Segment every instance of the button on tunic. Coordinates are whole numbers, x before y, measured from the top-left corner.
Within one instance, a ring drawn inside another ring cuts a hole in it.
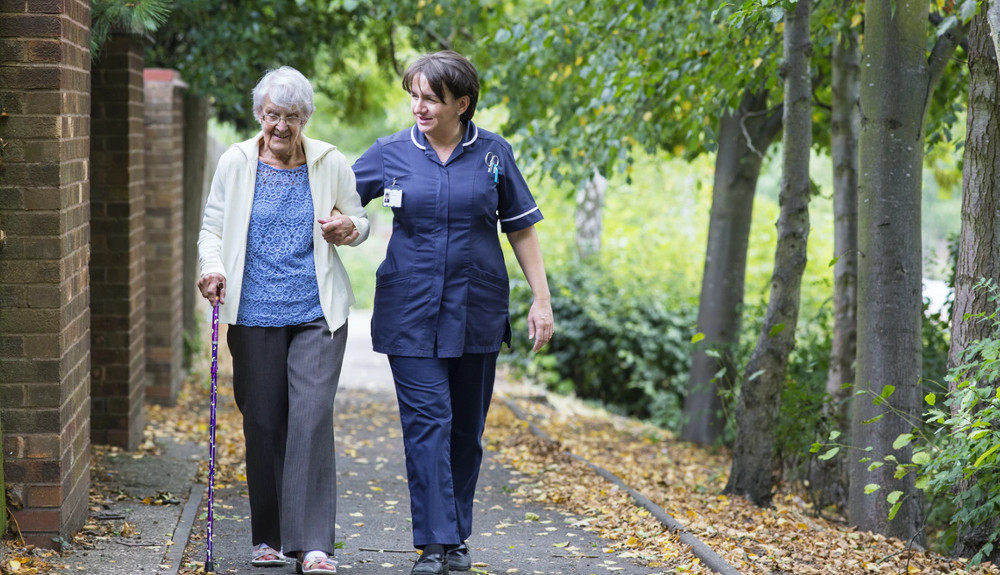
[[[363,206],[383,194],[386,187],[402,188],[401,205],[393,208],[393,227],[384,262],[378,267],[372,329],[374,351],[394,355],[417,357],[459,357],[467,353],[497,353],[502,343],[510,344],[509,284],[497,229],[505,233],[525,229],[543,218],[514,160],[510,145],[501,137],[468,123],[462,141],[444,164],[416,126],[378,140],[353,166]],[[495,156],[499,161],[496,175],[487,162]]]

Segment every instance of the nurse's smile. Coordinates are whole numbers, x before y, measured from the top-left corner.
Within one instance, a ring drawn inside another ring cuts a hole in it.
[[[411,91],[411,110],[418,128],[427,138],[435,149],[442,148],[449,151],[462,137],[463,129],[460,117],[468,105],[468,97],[455,98],[447,86],[442,86],[443,98],[435,94],[426,77],[418,74],[414,79]]]

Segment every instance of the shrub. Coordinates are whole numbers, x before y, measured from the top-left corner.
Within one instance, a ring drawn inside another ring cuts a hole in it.
[[[936,433],[922,436],[921,443],[913,448],[913,465],[919,469],[917,485],[932,495],[946,499],[953,505],[950,521],[953,525],[987,525],[989,532],[984,545],[972,559],[975,564],[990,556],[1000,535],[1000,525],[996,521],[1000,514],[1000,431],[995,424],[1000,418],[1000,397],[997,386],[1000,374],[1000,315],[995,311],[988,316],[968,317],[964,319],[991,322],[993,336],[969,344],[961,355],[961,364],[948,372],[947,380],[955,385],[943,402],[945,409],[937,407],[937,394],[930,393],[924,398],[930,407],[925,417],[928,427],[936,429]],[[998,303],[1000,291],[993,281],[982,281],[975,287],[989,292],[989,302]],[[961,480],[967,483],[967,489],[955,489]]]
[[[550,271],[549,280],[557,332],[552,341],[537,355],[530,355],[531,342],[527,340],[526,318],[532,299],[530,289],[523,280],[512,280],[511,309],[515,344],[504,359],[549,388],[562,393],[572,392],[582,398],[599,400],[609,407],[672,429],[678,429],[681,421],[681,407],[690,359],[690,340],[695,320],[695,310],[673,304],[669,295],[652,290],[641,281],[623,277],[595,262],[574,264],[564,269]]]

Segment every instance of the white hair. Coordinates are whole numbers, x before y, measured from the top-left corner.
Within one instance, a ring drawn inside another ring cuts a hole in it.
[[[314,91],[308,79],[299,71],[289,66],[284,66],[268,71],[253,89],[253,109],[255,118],[259,119],[262,113],[265,98],[269,99],[274,106],[295,111],[301,116],[304,124],[315,110],[313,99]]]

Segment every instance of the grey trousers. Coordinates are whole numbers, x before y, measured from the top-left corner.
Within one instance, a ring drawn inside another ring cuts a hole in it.
[[[253,545],[265,543],[286,553],[321,550],[333,555],[335,543],[336,503],[336,477],[333,411],[347,338],[347,323],[331,334],[324,318],[303,324],[284,327],[253,327],[234,325],[229,327],[227,341],[233,360],[234,393],[237,405],[243,415],[246,446],[246,461]]]

